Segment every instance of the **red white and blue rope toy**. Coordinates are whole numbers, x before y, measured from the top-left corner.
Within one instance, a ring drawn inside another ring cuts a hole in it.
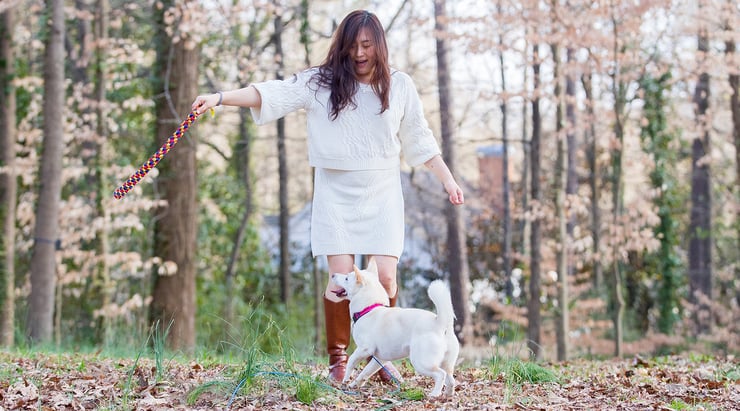
[[[116,199],[121,199],[145,176],[152,170],[177,143],[188,129],[192,123],[196,121],[199,115],[196,111],[191,111],[178,128],[158,150],[134,173],[119,188],[115,190],[113,194]],[[210,111],[212,116],[216,114],[212,108]]]

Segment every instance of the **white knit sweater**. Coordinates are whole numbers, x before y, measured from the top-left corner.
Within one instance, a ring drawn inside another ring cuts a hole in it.
[[[307,113],[309,162],[312,167],[343,170],[365,170],[394,168],[399,166],[401,152],[409,166],[420,165],[441,152],[424,116],[422,104],[412,79],[404,72],[394,71],[391,76],[389,109],[380,114],[381,106],[380,100],[369,85],[361,84],[355,97],[357,108],[348,107],[333,121],[330,116],[329,90],[325,88],[318,89],[315,82],[308,82],[318,69],[314,68],[298,73],[287,80],[275,80],[252,84],[261,94],[262,104],[260,110],[251,109],[256,124],[263,124],[280,118],[293,111],[304,109]]]

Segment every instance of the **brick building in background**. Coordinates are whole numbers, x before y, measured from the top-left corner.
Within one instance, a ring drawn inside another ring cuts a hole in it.
[[[500,217],[503,216],[503,182],[502,178],[503,164],[503,145],[499,144],[492,145],[481,147],[476,150],[478,159],[479,173],[479,183],[480,197],[482,205],[491,209],[493,214]]]

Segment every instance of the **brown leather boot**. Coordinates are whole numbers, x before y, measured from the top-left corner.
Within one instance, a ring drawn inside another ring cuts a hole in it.
[[[324,307],[327,343],[327,352],[329,356],[329,380],[336,383],[341,383],[344,378],[346,370],[346,366],[348,357],[346,351],[349,345],[351,328],[350,324],[349,301],[333,302],[324,296]]]
[[[376,374],[379,380],[383,383],[390,384],[394,383],[393,378],[394,377],[401,381],[401,376],[399,371],[390,363],[384,367],[386,368],[381,368]],[[389,299],[390,300],[389,307],[395,307],[397,302],[398,291],[395,296]],[[371,356],[368,361],[375,361]],[[388,369],[388,371],[385,370]]]

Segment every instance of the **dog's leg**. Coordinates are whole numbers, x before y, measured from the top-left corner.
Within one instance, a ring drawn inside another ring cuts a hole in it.
[[[456,358],[451,361],[449,357],[445,359],[442,367],[446,374],[445,381],[445,395],[450,396],[453,394],[456,383],[453,375]]]
[[[368,350],[365,350],[358,347],[350,356],[348,360],[346,368],[346,372],[342,382],[345,383],[349,381],[352,372],[358,363],[362,359],[366,357],[372,353]]]
[[[417,335],[410,347],[410,352],[409,359],[412,365],[418,374],[434,378],[435,383],[434,387],[429,397],[437,397],[441,395],[446,378],[447,373],[444,369],[448,351],[446,341],[441,336],[430,334],[421,335]]]
[[[447,346],[448,348],[443,361],[442,366],[446,373],[447,373],[445,381],[445,395],[450,396],[454,393],[456,382],[453,375],[454,373],[454,368],[456,364],[459,353],[459,343],[452,330],[449,330],[447,341]]]
[[[452,396],[454,392],[454,389],[456,385],[456,382],[451,372],[446,373],[445,384],[445,395],[448,396]]]
[[[445,371],[440,368],[436,367],[436,370],[428,370],[425,374],[420,371],[419,373],[425,375],[429,376],[433,378],[435,382],[433,389],[430,394],[430,397],[437,397],[442,394],[442,390],[444,386],[447,375]]]
[[[408,357],[417,373],[434,379],[434,387],[429,395],[431,397],[439,397],[442,393],[442,387],[444,387],[447,374],[444,370],[437,365],[439,360],[425,357],[419,358],[412,355]]]
[[[439,366],[427,363],[423,363],[417,360],[411,359],[412,364],[418,374],[434,378],[435,384],[430,394],[430,397],[437,397],[441,395],[448,374],[441,368]]]
[[[379,370],[381,369],[381,364],[372,357],[371,356],[368,363],[354,381],[349,385],[352,387],[357,386],[355,385],[361,386],[373,375]]]

